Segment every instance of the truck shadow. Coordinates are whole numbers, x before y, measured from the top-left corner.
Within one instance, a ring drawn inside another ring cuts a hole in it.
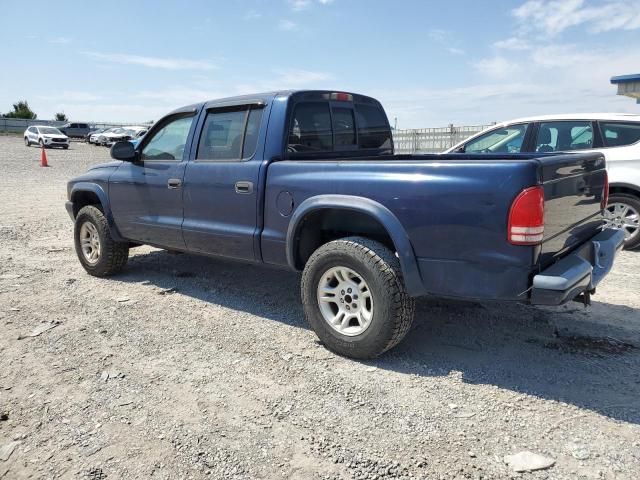
[[[490,385],[550,400],[572,404],[620,420],[640,424],[640,310],[626,306],[596,302],[588,309],[575,302],[559,308],[541,308],[518,304],[465,302],[450,300],[419,299],[413,328],[400,345],[379,359],[363,363],[396,372],[424,376],[458,376],[464,383]],[[119,281],[134,283],[146,281],[162,289],[176,289],[179,293],[207,302],[242,311],[299,328],[308,328],[303,316],[299,298],[299,275],[286,271],[184,254],[174,255],[160,250],[144,254],[133,255],[126,273],[117,277]]]

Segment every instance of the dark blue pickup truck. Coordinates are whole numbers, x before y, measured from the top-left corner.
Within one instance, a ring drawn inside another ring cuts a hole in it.
[[[124,268],[130,247],[141,244],[302,270],[301,294],[306,318],[325,345],[338,353],[357,358],[375,357],[397,344],[409,330],[414,312],[414,297],[425,295],[455,298],[527,302],[555,306],[578,297],[588,301],[598,282],[607,274],[624,238],[623,232],[603,228],[602,210],[607,201],[608,187],[604,157],[598,153],[574,154],[471,155],[467,154],[394,155],[391,130],[381,103],[363,95],[325,91],[285,91],[222,99],[180,108],[158,121],[136,148],[130,142],[119,142],[110,149],[115,162],[99,165],[69,182],[67,209],[75,223],[75,246],[81,265],[93,276],[108,276]]]

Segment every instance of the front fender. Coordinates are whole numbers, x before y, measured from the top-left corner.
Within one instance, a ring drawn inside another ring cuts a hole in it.
[[[329,208],[356,211],[366,214],[376,220],[385,228],[393,243],[398,256],[404,278],[405,286],[410,296],[417,296],[423,293],[422,281],[411,242],[404,228],[398,219],[388,208],[373,200],[363,197],[335,194],[337,195],[322,195],[311,197],[302,202],[293,214],[288,228],[286,240],[287,260],[290,267],[295,269],[295,240],[303,219],[312,212]]]
[[[107,220],[111,234],[114,240],[119,241],[126,241],[120,234],[113,217],[108,196],[101,184],[89,182],[84,182],[80,181],[72,185],[69,194],[69,198],[72,203],[74,203],[74,198],[77,198],[79,193],[89,192],[95,194],[99,200],[104,214]]]

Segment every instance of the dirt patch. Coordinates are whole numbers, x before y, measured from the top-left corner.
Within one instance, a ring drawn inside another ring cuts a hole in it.
[[[635,345],[612,338],[598,338],[586,336],[570,335],[568,336],[559,336],[555,342],[548,342],[543,345],[547,348],[558,349],[564,353],[596,355],[600,356],[605,355],[621,355],[637,349]]]

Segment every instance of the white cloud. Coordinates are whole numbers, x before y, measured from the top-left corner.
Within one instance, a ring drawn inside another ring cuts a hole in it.
[[[431,29],[427,31],[427,36],[432,40],[438,43],[446,43],[450,40],[451,36],[451,32],[447,30],[441,29]]]
[[[249,10],[244,16],[243,18],[246,20],[254,20],[262,17],[262,13],[259,12],[255,10]]]
[[[554,36],[569,28],[585,24],[591,32],[601,32],[620,29],[625,30],[640,29],[640,0],[608,0],[598,4],[588,3],[584,0],[529,0],[511,12],[517,18],[526,30],[539,30],[548,35]]]
[[[482,59],[472,64],[475,69],[482,74],[488,77],[498,79],[508,77],[517,73],[519,69],[519,65],[516,63],[502,56],[494,56],[494,57]]]
[[[278,24],[278,28],[281,30],[286,31],[293,31],[298,29],[298,24],[290,20],[286,19],[281,19]]]
[[[312,0],[287,0],[292,10],[297,11],[301,11],[309,9],[315,2]],[[326,5],[332,4],[334,0],[317,0],[317,4]]]
[[[463,50],[458,48],[452,47],[450,47],[446,49],[450,53],[454,55],[464,55],[466,52]]]
[[[291,7],[294,11],[299,11],[304,10],[308,8],[312,5],[312,1],[310,0],[289,0],[289,3]]]
[[[67,44],[71,43],[71,39],[67,37],[57,37],[55,38],[49,39],[48,42],[52,44],[59,44],[64,45],[62,44]]]
[[[597,53],[597,51],[584,49],[575,45],[567,44],[549,44],[535,49],[531,54],[531,59],[534,65],[544,68],[557,68],[564,69],[584,65],[595,65],[603,61],[602,54]]]
[[[368,93],[381,100],[391,119],[398,116],[399,128],[414,128],[444,126],[450,123],[461,125],[486,124],[493,121],[502,121],[521,117],[544,114],[603,111],[638,113],[637,105],[625,97],[617,96],[615,88],[609,82],[610,76],[618,72],[625,73],[640,63],[640,53],[621,47],[606,47],[586,50],[579,45],[567,44],[545,44],[518,57],[520,64],[501,56],[485,58],[473,66],[485,76],[478,77],[475,83],[460,88],[422,89],[400,88],[392,91],[381,89]]]
[[[161,102],[162,104],[169,105],[176,108],[187,104],[196,103],[212,99],[225,97],[230,95],[230,92],[223,91],[212,89],[207,89],[193,88],[185,86],[172,87],[172,88],[156,90],[147,90],[136,93],[133,97],[137,99],[153,100],[155,102]]]
[[[453,55],[464,55],[466,52],[462,49],[454,45],[458,43],[454,37],[451,31],[442,29],[435,28],[427,31],[427,37],[435,43],[442,47],[449,53]]]
[[[277,75],[275,82],[282,86],[278,88],[299,88],[323,82],[332,79],[333,76],[324,72],[313,71],[301,69],[283,69],[274,71]]]
[[[210,62],[205,60],[197,60],[173,58],[153,57],[126,54],[112,53],[86,52],[81,52],[89,57],[111,63],[134,65],[138,65],[150,68],[154,68],[172,70],[203,70],[207,71],[215,69],[217,67]]]
[[[102,97],[89,92],[75,91],[63,91],[50,94],[46,94],[37,96],[38,99],[54,101],[62,101],[70,103],[79,102],[91,102],[100,100]]]
[[[521,38],[516,37],[512,37],[505,40],[498,41],[493,44],[495,48],[514,51],[522,51],[529,50],[533,47],[525,40]]]

